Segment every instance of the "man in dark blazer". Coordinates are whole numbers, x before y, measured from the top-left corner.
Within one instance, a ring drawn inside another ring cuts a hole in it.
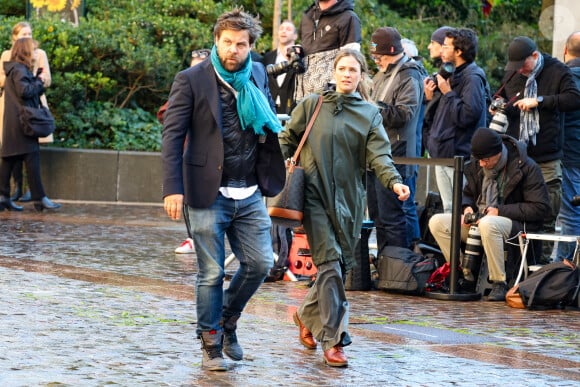
[[[285,180],[285,168],[277,137],[281,127],[276,117],[264,67],[259,63],[253,63],[249,54],[262,29],[257,19],[239,9],[221,14],[214,27],[214,45],[210,57],[200,64],[177,74],[170,93],[162,137],[163,186],[164,208],[171,219],[178,220],[183,212],[192,234],[199,267],[196,288],[197,334],[202,344],[202,369],[224,372],[227,368],[222,352],[233,360],[241,360],[244,355],[236,336],[237,321],[246,304],[264,280],[274,262],[270,233],[271,223],[262,196],[273,196],[283,188]],[[225,236],[227,236],[231,249],[239,261],[239,268],[227,289],[223,290],[225,251]]]

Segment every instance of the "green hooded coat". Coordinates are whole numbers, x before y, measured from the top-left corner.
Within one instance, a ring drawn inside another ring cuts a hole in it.
[[[365,208],[365,194],[364,175],[367,167],[373,170],[381,183],[390,190],[395,183],[402,183],[401,178],[393,164],[390,142],[382,123],[382,118],[376,106],[363,100],[358,93],[348,94],[341,94],[334,91],[324,91],[323,96],[323,104],[300,155],[300,165],[305,169],[306,183],[305,191],[304,226],[307,235],[314,264],[318,265],[335,260],[339,260],[347,272],[355,265],[355,248],[360,234]],[[291,118],[279,138],[284,158],[290,158],[297,147],[318,100],[318,94],[312,94],[304,99],[293,111]]]

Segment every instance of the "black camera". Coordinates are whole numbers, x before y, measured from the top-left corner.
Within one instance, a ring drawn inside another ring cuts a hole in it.
[[[572,206],[580,206],[580,195],[574,195],[572,198],[571,202]]]
[[[438,74],[442,76],[445,80],[449,79],[453,74],[454,73],[456,68],[454,64],[451,62],[444,62],[441,66],[438,72],[433,73],[429,78],[434,82],[437,87],[438,85],[437,76]]]
[[[483,215],[479,213],[468,213],[464,215],[464,224],[470,224],[468,225],[474,224],[480,219],[484,216]]]
[[[506,110],[507,104],[504,98],[500,97],[496,97],[490,104],[489,108],[493,113],[493,117],[488,127],[500,133],[505,133],[509,124],[508,118],[506,114]]]
[[[296,73],[300,74],[306,72],[306,67],[304,61],[304,56],[305,56],[303,48],[301,45],[293,45],[287,49],[287,57],[290,59],[287,61],[283,61],[276,64],[271,64],[266,67],[267,74],[275,77],[282,74],[287,72],[292,68]]]

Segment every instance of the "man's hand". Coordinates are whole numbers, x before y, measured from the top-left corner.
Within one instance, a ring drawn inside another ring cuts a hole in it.
[[[173,220],[179,220],[181,217],[183,205],[183,194],[174,194],[173,195],[169,195],[164,198],[164,208],[169,217]]]
[[[427,101],[429,101],[433,98],[434,92],[437,88],[437,85],[432,81],[430,77],[426,77],[423,81],[424,86],[424,90],[425,96]]]
[[[533,109],[538,107],[538,102],[536,98],[524,98],[514,102],[514,104],[512,105],[523,111],[529,111]]]
[[[442,94],[444,95],[448,93],[452,90],[449,79],[444,79],[441,75],[437,74],[438,87]]]
[[[395,183],[392,188],[393,192],[397,194],[399,200],[404,201],[408,199],[410,195],[410,190],[408,186],[400,183]]]

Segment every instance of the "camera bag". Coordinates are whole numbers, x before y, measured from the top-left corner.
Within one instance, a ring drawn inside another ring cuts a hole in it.
[[[437,267],[437,259],[431,256],[427,257],[417,253],[409,249],[395,246],[386,246],[380,251],[378,262],[378,281],[377,288],[382,290],[395,291],[404,293],[420,295],[424,293],[427,281],[433,272]]]

